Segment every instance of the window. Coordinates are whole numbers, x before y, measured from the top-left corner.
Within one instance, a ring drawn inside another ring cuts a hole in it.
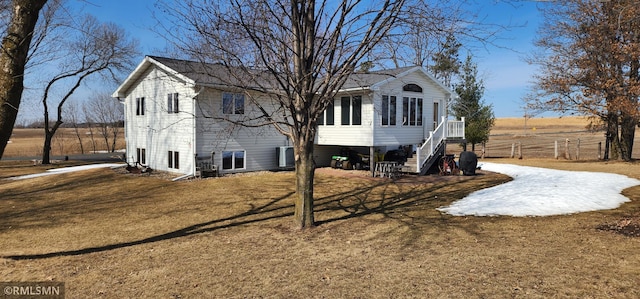
[[[403,97],[403,126],[422,126],[423,100],[422,98]]]
[[[138,97],[140,98],[136,98],[136,115],[144,115],[145,113],[145,98],[143,97]]]
[[[318,120],[318,125],[334,125],[334,102],[332,101],[327,107],[324,111],[323,113]]]
[[[168,168],[180,169],[179,168],[179,152],[175,151],[168,151]]]
[[[222,151],[222,159],[223,169],[226,170],[242,169],[245,168],[245,151]]]
[[[232,93],[223,93],[223,114],[244,114],[245,109],[244,98],[244,94]]]
[[[169,114],[176,113],[180,112],[179,111],[178,97],[178,93],[170,93],[168,94],[167,103],[167,110]]]
[[[381,111],[382,119],[382,125],[396,125],[396,110],[397,100],[395,96],[382,95],[382,107]]]
[[[438,125],[439,121],[439,102],[434,102],[434,106],[433,107],[434,110],[433,115],[433,119],[434,127],[435,129]]]
[[[137,148],[136,151],[136,162],[143,165],[146,165],[146,150],[143,148]]]
[[[361,96],[355,96],[351,97],[347,96],[345,97],[341,97],[341,125],[361,125],[361,118],[362,100]]]
[[[403,91],[416,92],[422,93],[423,91],[423,90],[419,85],[413,84],[408,84],[404,86],[403,87]]]

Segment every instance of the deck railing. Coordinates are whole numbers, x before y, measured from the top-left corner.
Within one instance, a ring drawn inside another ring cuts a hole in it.
[[[447,121],[448,128],[447,129],[447,138],[456,138],[465,139],[465,119],[464,117],[459,121]]]

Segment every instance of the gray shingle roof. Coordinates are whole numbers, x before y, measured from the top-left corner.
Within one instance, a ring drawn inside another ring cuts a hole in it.
[[[350,76],[346,81],[342,89],[362,88],[366,88],[370,87],[375,84],[388,79],[397,77],[399,75],[417,66],[410,66],[398,68],[367,72],[368,73],[355,73]]]
[[[271,77],[266,74],[252,70],[252,75],[246,75],[244,80],[237,78],[238,74],[246,73],[239,70],[232,75],[230,69],[226,66],[214,63],[206,64],[200,62],[176,59],[154,56],[149,57],[185,76],[192,80],[197,84],[220,85],[230,85],[229,81],[236,83],[231,85],[246,86],[248,82],[255,81],[253,85],[259,82],[261,87],[265,87],[265,84],[269,81],[264,78]],[[397,76],[417,66],[408,66],[399,68],[375,71],[364,73],[354,73],[345,82],[343,89],[362,88],[367,88],[377,83]],[[261,78],[258,82],[256,78]]]
[[[147,56],[195,82],[196,84],[207,85],[235,86],[244,87],[268,87],[268,76],[263,72],[252,70],[244,70],[237,67],[237,71],[233,71],[234,68],[218,63],[204,63],[196,61],[183,60],[156,56]]]
[[[184,60],[157,56],[147,56],[145,61],[149,60],[154,61],[177,75],[182,76],[196,85],[214,86],[220,88],[237,88],[262,90],[269,89],[278,90],[278,86],[270,73],[265,71],[235,67],[231,67],[220,63],[204,63],[197,61]],[[400,76],[413,69],[423,70],[419,67],[415,66],[409,66],[398,68],[374,71],[363,73],[354,73],[346,80],[341,90],[345,91],[353,89],[369,89],[376,84]],[[143,73],[144,69],[150,66],[149,62],[143,62],[112,95],[115,97],[125,97],[128,90]],[[425,72],[425,74],[444,89],[449,90],[431,76]]]

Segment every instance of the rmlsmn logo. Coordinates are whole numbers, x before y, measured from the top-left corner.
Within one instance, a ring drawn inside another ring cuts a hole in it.
[[[0,282],[0,287],[3,291],[0,295],[0,299],[21,299],[25,298],[44,299],[64,299],[65,296],[64,291],[64,283],[60,282]]]

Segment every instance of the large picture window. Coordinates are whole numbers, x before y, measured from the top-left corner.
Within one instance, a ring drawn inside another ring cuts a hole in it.
[[[235,93],[223,93],[223,113],[228,115],[237,114],[244,114],[245,110],[245,99],[243,94]]]
[[[361,125],[362,117],[361,118],[362,112],[361,114],[362,106],[362,96],[346,96],[341,98],[341,125]]]
[[[396,125],[396,114],[397,100],[396,96],[382,95],[382,109],[381,107],[382,124],[383,126],[392,125]]]
[[[334,125],[334,105],[333,100],[327,107],[324,111],[323,113],[318,120],[318,125]]]
[[[167,103],[167,110],[169,114],[176,113],[180,112],[179,111],[178,93],[170,93],[168,94]]]
[[[245,169],[245,151],[222,151],[222,165],[223,165],[222,169],[226,170]]]
[[[423,110],[423,99],[421,98],[407,97],[403,97],[403,126],[422,126]]]
[[[140,98],[136,98],[136,115],[144,115],[145,113],[145,98],[143,97],[138,97]]]

